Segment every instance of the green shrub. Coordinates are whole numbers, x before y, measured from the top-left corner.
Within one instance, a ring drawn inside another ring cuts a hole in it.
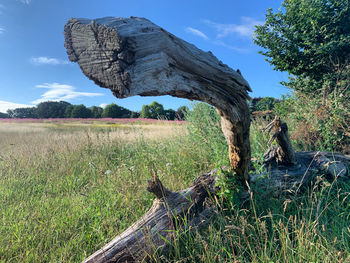
[[[303,150],[315,150],[336,151],[346,153],[350,153],[349,144],[349,111],[350,109],[347,102],[341,97],[335,97],[333,93],[330,96],[326,103],[318,96],[311,97],[296,91],[292,96],[285,96],[280,103],[275,106],[275,113],[287,122],[291,132],[290,131],[291,138],[294,142],[296,149]]]

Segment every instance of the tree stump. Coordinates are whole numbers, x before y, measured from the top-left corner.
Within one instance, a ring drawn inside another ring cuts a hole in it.
[[[275,139],[278,145],[279,146],[273,146],[268,149],[264,156],[264,163],[277,162],[288,166],[292,166],[296,164],[296,160],[294,151],[288,133],[288,127],[286,123],[282,122],[278,116],[276,116],[273,121],[266,126],[263,130],[270,132],[272,129],[274,133],[268,142],[269,145]]]
[[[275,116],[274,120],[265,127],[263,131],[273,132],[268,144],[276,140],[278,146],[271,146],[264,155],[264,159],[263,164],[266,168],[263,173],[251,173],[250,178],[251,182],[258,182],[265,191],[272,192],[276,195],[283,193],[294,193],[299,191],[301,187],[310,183],[317,175],[325,175],[327,180],[334,180],[338,178],[344,178],[348,179],[348,167],[350,163],[350,157],[335,153],[315,151],[308,151],[294,152],[288,133],[288,127],[286,123],[281,121],[279,117]]]

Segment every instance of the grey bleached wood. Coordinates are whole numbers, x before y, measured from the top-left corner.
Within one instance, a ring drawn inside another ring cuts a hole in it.
[[[168,95],[195,100],[203,101],[215,106],[221,116],[222,129],[229,146],[229,157],[232,169],[236,172],[239,180],[249,180],[247,169],[250,161],[249,127],[250,125],[249,110],[247,102],[249,98],[247,91],[251,91],[249,84],[242,76],[239,70],[235,71],[220,61],[210,52],[205,52],[182,40],[144,18],[131,17],[122,18],[107,17],[93,20],[87,19],[70,19],[64,27],[65,45],[70,60],[78,63],[83,73],[101,87],[109,88],[117,98],[124,98],[137,95],[144,96],[151,96]]]
[[[349,176],[350,156],[335,153],[315,151],[302,151],[298,152],[295,152],[295,157],[296,165],[287,165],[282,163],[272,162],[267,162],[265,171],[257,173],[252,173],[250,176],[250,182],[258,184],[259,191],[263,191],[266,195],[270,193],[277,196],[284,194],[297,194],[302,187],[306,186],[315,181],[316,176],[323,176],[328,180],[332,181],[336,179],[341,180],[350,180]]]
[[[264,130],[268,130],[269,133],[272,129],[274,133],[268,143],[269,145],[275,139],[278,145],[279,146],[271,146],[264,155],[264,163],[276,162],[288,166],[292,166],[296,164],[296,160],[295,153],[293,149],[291,141],[289,137],[288,131],[288,127],[286,123],[281,121],[279,117],[275,116],[274,120],[266,126]]]
[[[195,228],[207,224],[214,213],[215,209],[209,202],[208,197],[215,194],[216,190],[215,185],[216,180],[214,176],[217,171],[214,170],[197,178],[189,188],[176,192],[171,192],[164,187],[156,175],[154,175],[153,180],[149,182],[148,191],[152,193],[157,197],[149,211],[144,214],[141,218],[120,235],[115,238],[105,246],[83,261],[83,263],[122,262],[132,262],[151,261],[155,251],[166,251],[170,242],[174,241],[175,230],[180,232],[191,227]]]
[[[273,193],[278,195],[283,192],[293,193],[297,192],[301,187],[310,183],[317,175],[324,175],[328,179],[333,180],[337,178],[347,178],[349,172],[347,167],[350,163],[350,157],[341,154],[315,151],[307,152],[294,152],[291,141],[289,137],[287,124],[281,121],[279,117],[275,116],[274,120],[266,126],[263,130],[269,132],[273,129],[273,134],[268,143],[269,144],[275,139],[278,146],[271,146],[264,155],[264,164],[267,169],[262,173],[251,174],[250,182],[256,182],[260,183],[260,189],[268,192],[272,191]]]

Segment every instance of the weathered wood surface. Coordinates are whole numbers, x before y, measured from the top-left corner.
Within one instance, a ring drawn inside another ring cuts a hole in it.
[[[288,133],[288,127],[286,123],[281,121],[279,117],[275,116],[274,120],[266,126],[263,130],[269,132],[273,129],[273,133],[267,144],[271,144],[275,139],[278,146],[271,146],[264,155],[264,164],[266,169],[261,173],[253,173],[250,178],[251,182],[260,182],[262,189],[260,190],[270,191],[277,195],[283,192],[288,193],[293,193],[298,192],[301,187],[308,184],[313,181],[316,176],[321,175],[326,176],[326,179],[333,180],[337,178],[345,178],[349,172],[347,167],[350,165],[350,157],[340,154],[335,153],[314,151],[304,152],[294,152]]]
[[[210,202],[219,189],[215,186],[217,179],[217,169],[198,177],[189,188],[176,192],[172,192],[165,188],[156,176],[149,183],[147,190],[157,196],[153,204],[149,211],[144,214],[137,222],[132,225],[124,232],[115,238],[105,246],[86,259],[83,263],[122,262],[131,262],[152,261],[152,257],[156,251],[163,255],[167,250],[169,245],[167,241],[174,242],[174,232],[180,232],[191,227],[195,228],[202,227],[208,224],[216,211],[214,205]],[[296,160],[298,164],[293,166],[274,163],[270,167],[266,167],[266,171],[262,173],[250,173],[250,182],[258,184],[259,190],[265,191],[266,195],[270,194],[278,196],[282,194],[294,194],[314,180],[316,176],[325,175],[327,180],[334,180],[336,177],[345,179],[349,179],[349,172],[346,167],[350,165],[350,157],[339,154],[333,154],[326,152],[295,152]],[[241,197],[249,196],[243,193]],[[186,226],[182,223],[186,220]]]
[[[267,144],[271,144],[273,140],[276,140],[278,146],[273,146],[268,149],[264,156],[264,162],[267,163],[276,162],[288,166],[292,166],[297,163],[295,155],[289,136],[288,131],[288,127],[286,123],[281,121],[279,117],[275,116],[274,120],[266,126],[264,130],[269,132],[273,129],[273,134]]]
[[[195,100],[203,101],[215,106],[221,116],[222,129],[229,146],[229,157],[232,169],[235,170],[240,180],[249,180],[247,169],[250,161],[249,129],[250,125],[249,110],[247,102],[249,97],[247,92],[251,90],[249,84],[242,76],[239,70],[235,71],[220,61],[210,52],[205,52],[182,40],[144,18],[119,18],[107,17],[93,20],[87,19],[70,19],[65,26],[64,32],[66,49],[70,60],[78,63],[83,73],[101,87],[108,88],[119,98],[124,98],[136,95],[145,96],[151,96],[168,95]]]
[[[290,193],[297,193],[303,186],[308,185],[318,176],[325,176],[326,179],[331,181],[335,179],[346,180],[350,180],[348,167],[350,166],[350,156],[335,153],[314,151],[302,151],[298,152],[295,152],[296,165],[286,165],[282,163],[271,162],[265,163],[265,171],[258,173],[252,173],[250,179],[252,183],[259,183],[261,191],[267,191],[272,193],[275,195],[279,195],[283,193],[289,194]]]
[[[216,107],[221,117],[222,129],[229,146],[229,157],[232,168],[242,181],[258,183],[265,189],[274,193],[298,191],[302,186],[313,180],[316,175],[322,173],[330,178],[341,177],[345,178],[348,174],[347,167],[350,162],[350,157],[336,154],[313,152],[294,152],[289,139],[287,125],[276,118],[269,128],[274,129],[272,139],[276,139],[278,146],[270,151],[266,156],[266,172],[248,175],[250,159],[249,131],[250,119],[247,101],[250,88],[238,70],[234,71],[209,52],[203,52],[192,45],[178,38],[144,18],[107,18],[94,20],[84,19],[70,19],[64,28],[65,44],[70,60],[78,63],[84,74],[100,86],[111,90],[116,97],[123,98],[136,95],[147,96],[169,95],[207,102]],[[172,240],[174,232],[183,230],[182,219],[186,218],[188,226],[198,227],[207,223],[215,210],[208,200],[210,196],[216,193],[216,171],[212,171],[197,178],[191,187],[177,192],[172,192],[165,188],[155,175],[147,189],[157,197],[149,211],[135,223],[105,246],[83,262],[129,262],[150,261],[153,254],[158,250],[166,251],[168,242]]]
[[[172,192],[166,189],[155,174],[147,189],[157,197],[149,211],[135,223],[105,246],[83,261],[84,263],[121,262],[131,262],[152,261],[152,257],[156,251],[164,252],[167,248],[168,244],[165,240],[172,242],[175,234],[175,226],[177,232],[184,230],[184,227],[191,227],[195,228],[207,224],[214,213],[214,208],[210,203],[210,196],[215,194],[216,190],[215,185],[216,180],[215,176],[216,170],[202,175],[193,182],[192,186],[184,190],[177,192]]]

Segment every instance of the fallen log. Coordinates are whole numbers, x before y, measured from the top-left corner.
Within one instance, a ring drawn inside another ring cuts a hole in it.
[[[288,127],[286,123],[281,121],[279,117],[275,116],[274,120],[265,127],[263,131],[273,132],[268,144],[276,140],[277,146],[272,145],[265,153],[262,165],[266,168],[263,172],[257,173],[251,173],[250,181],[255,183],[259,182],[261,190],[279,195],[282,193],[297,193],[301,187],[310,183],[314,180],[316,176],[323,175],[329,180],[334,180],[338,178],[346,178],[349,172],[348,167],[350,164],[350,157],[341,154],[326,152],[314,151],[304,152],[306,151],[294,152],[291,141],[288,134]]]
[[[83,261],[85,263],[120,262],[131,262],[152,261],[155,251],[163,253],[168,249],[169,243],[174,242],[175,231],[178,233],[192,227],[195,228],[206,225],[214,214],[215,208],[211,203],[210,196],[215,195],[216,191],[215,182],[216,184],[215,170],[214,170],[197,178],[189,188],[176,192],[172,192],[166,189],[155,174],[146,189],[157,197],[149,211],[120,235],[115,238],[105,246]]]

